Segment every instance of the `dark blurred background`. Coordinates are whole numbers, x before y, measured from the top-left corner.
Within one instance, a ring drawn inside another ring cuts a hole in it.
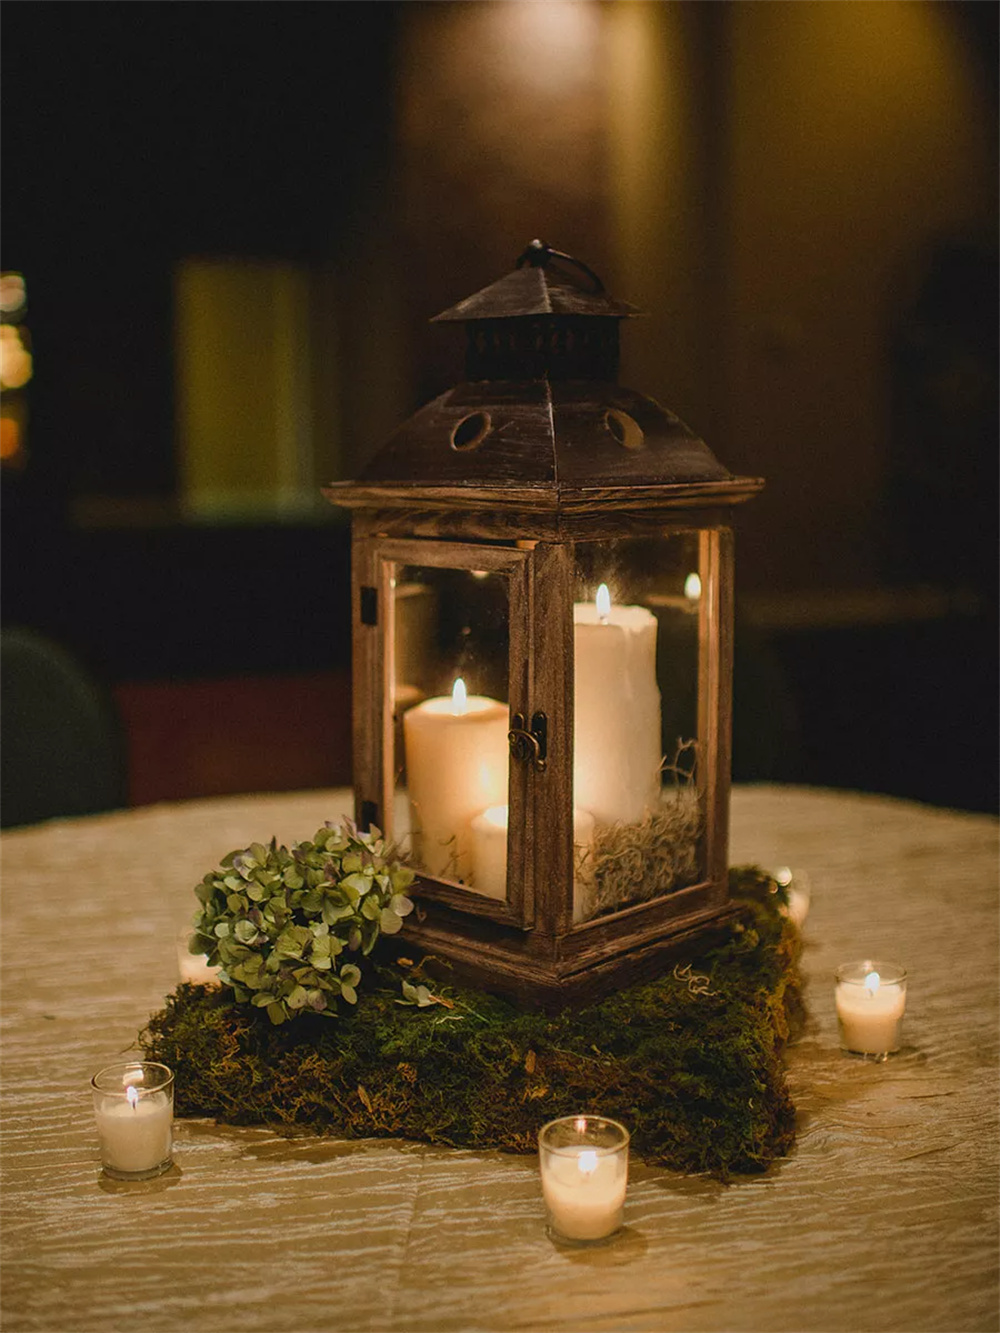
[[[916,0],[816,0],[809,4],[556,0],[435,3],[8,3],[3,9],[2,460],[3,621],[47,635],[85,665],[122,720],[131,802],[344,783],[350,778],[348,524],[318,497],[323,482],[353,475],[400,420],[461,375],[461,347],[427,318],[505,273],[534,235],[587,260],[614,293],[651,313],[625,327],[623,380],[679,412],[732,471],[767,477],[765,493],[739,513],[734,777],[860,788],[977,810],[997,809],[997,5]]]

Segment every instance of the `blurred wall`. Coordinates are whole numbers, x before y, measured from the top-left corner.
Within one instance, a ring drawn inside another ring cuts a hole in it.
[[[892,520],[884,502],[892,437],[891,337],[929,266],[933,244],[946,238],[989,245],[996,225],[995,126],[985,83],[949,5],[895,0],[863,5],[821,0],[807,5],[737,5],[729,7],[732,93],[728,167],[728,256],[721,372],[726,414],[722,432],[731,466],[760,469],[770,482],[755,512],[747,511],[746,540],[755,585],[836,587],[869,583],[881,575],[885,528]]]
[[[417,366],[416,397],[438,392],[458,363],[425,318],[506,271],[535,234],[591,263],[616,293],[650,313],[625,327],[623,378],[678,410],[733,470],[767,477],[766,493],[741,515],[741,585],[746,591],[867,586],[884,576],[893,434],[891,340],[933,262],[935,244],[963,244],[988,257],[996,244],[995,72],[964,7],[918,0],[815,0],[808,4],[551,0],[547,4],[493,3],[414,4],[405,9],[398,69],[398,184],[407,324]]]
[[[739,513],[735,774],[883,790],[982,809],[997,806],[997,5],[947,0],[489,0],[141,5],[8,5],[3,46],[3,268],[26,274],[34,376],[15,395],[24,447],[2,467],[3,618],[50,632],[114,683],[151,777],[171,796],[336,772],[317,735],[297,774],[272,762],[291,688],[312,701],[319,674],[332,716],[346,716],[349,657],[346,523],[307,495],[330,476],[353,476],[399,421],[462,374],[462,334],[426,320],[506,272],[535,235],[580,257],[648,315],[625,326],[622,380],[675,408],[733,470],[766,477],[766,491]],[[240,723],[197,684],[250,680]],[[243,276],[199,293],[186,306],[184,274]],[[252,776],[242,746],[273,721]],[[269,314],[267,284],[279,273],[288,289]]]

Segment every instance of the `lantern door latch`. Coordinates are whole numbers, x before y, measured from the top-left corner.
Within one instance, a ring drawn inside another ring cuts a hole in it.
[[[522,763],[530,763],[533,769],[538,772],[545,771],[547,758],[547,719],[544,712],[537,712],[532,715],[530,729],[526,726],[526,719],[523,714],[515,713],[512,718],[512,726],[508,733],[510,752],[514,759]]]

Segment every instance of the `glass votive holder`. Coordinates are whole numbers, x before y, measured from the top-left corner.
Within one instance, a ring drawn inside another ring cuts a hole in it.
[[[619,1122],[596,1115],[578,1115],[556,1119],[543,1126],[538,1135],[540,1175],[550,1234],[557,1240],[578,1244],[588,1244],[606,1240],[622,1227],[628,1172],[629,1131]]]
[[[849,1053],[884,1058],[900,1049],[906,998],[907,975],[905,969],[894,963],[882,960],[868,959],[841,965],[836,971],[835,999],[839,1028],[841,1049]]]
[[[140,1180],[153,1178],[168,1170],[172,1162],[172,1132],[174,1093],[174,1075],[167,1066],[154,1062],[134,1061],[107,1066],[94,1075],[91,1081],[102,1165],[106,1174],[118,1180]]]

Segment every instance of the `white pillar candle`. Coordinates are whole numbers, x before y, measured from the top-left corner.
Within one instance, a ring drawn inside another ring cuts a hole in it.
[[[550,1123],[539,1132],[540,1171],[543,1195],[551,1229],[559,1236],[572,1241],[596,1241],[608,1237],[621,1227],[627,1186],[629,1133],[620,1124],[599,1117],[566,1117]]]
[[[477,892],[502,901],[506,899],[508,821],[509,809],[507,805],[491,806],[476,816],[471,823],[472,839],[472,886]]]
[[[894,965],[869,961],[845,965],[837,970],[835,1000],[839,1026],[841,1047],[848,1052],[875,1055],[885,1055],[899,1050],[906,999],[906,972]]]
[[[138,1064],[134,1066],[114,1066],[100,1072],[93,1079],[95,1121],[98,1133],[102,1165],[109,1175],[122,1177],[146,1177],[159,1174],[170,1165],[172,1152],[173,1075],[166,1067],[154,1064]]]
[[[660,696],[656,678],[657,619],[643,606],[611,606],[606,585],[600,585],[597,602],[574,604],[574,803],[591,812],[599,825],[637,822],[659,803],[662,761]]]
[[[484,696],[466,696],[464,683],[458,679],[451,697],[434,697],[408,710],[403,717],[407,782],[413,832],[414,863],[432,874],[468,882],[472,877],[472,819],[485,808],[507,803],[509,713],[507,705]]]
[[[507,869],[507,847],[509,806],[490,807],[474,818],[471,825],[472,837],[473,886],[476,891],[501,900],[506,899]],[[593,840],[594,818],[585,810],[574,807],[573,821],[574,860]],[[584,906],[579,886],[574,883],[574,921],[583,920]]]

